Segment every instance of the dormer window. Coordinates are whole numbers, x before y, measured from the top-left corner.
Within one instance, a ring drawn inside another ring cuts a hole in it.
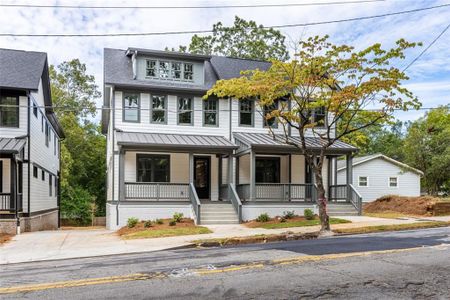
[[[154,60],[147,60],[146,63],[146,76],[149,77],[156,77],[157,68],[156,67],[157,62]]]
[[[180,81],[193,81],[194,77],[194,67],[192,63],[190,63],[175,61],[161,60],[147,59],[146,61],[145,78],[158,79]]]
[[[181,78],[182,69],[181,71],[182,63],[178,62],[173,62],[172,65],[172,78],[177,79],[181,79]]]
[[[193,65],[189,63],[185,63],[184,66],[184,79],[187,80],[193,80]]]
[[[159,66],[159,77],[163,79],[165,79],[169,78],[170,67],[170,63],[165,61],[160,61]]]

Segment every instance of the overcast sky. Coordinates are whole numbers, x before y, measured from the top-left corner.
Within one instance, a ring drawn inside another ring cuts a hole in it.
[[[0,7],[0,33],[27,33],[32,34],[149,32],[199,30],[211,29],[213,24],[219,21],[226,25],[232,25],[235,14],[247,20],[253,20],[264,26],[322,21],[367,16],[444,4],[449,1],[386,0],[379,2],[356,4],[270,8],[184,9],[76,9]],[[325,25],[280,29],[292,43],[309,36],[329,34],[332,42],[352,45],[359,49],[378,42],[385,47],[392,46],[397,39],[404,38],[409,41],[424,42],[424,47],[408,51],[406,60],[398,66],[404,67],[420,53],[450,22],[450,7],[382,18]],[[126,49],[128,47],[159,49],[189,44],[190,35],[173,35],[166,36],[122,37],[82,37],[60,38],[36,37],[0,37],[0,48],[7,48],[40,51],[47,52],[50,64],[57,64],[77,57],[87,65],[88,72],[95,75],[98,85],[102,87],[103,47]],[[425,108],[450,103],[450,29],[406,72],[411,79],[406,84],[420,99]],[[240,4],[244,1],[125,1],[111,0],[107,1],[36,1],[33,3],[59,5],[75,5],[116,6],[146,5],[159,6]],[[313,0],[263,0],[258,1],[245,1],[245,4],[278,3],[313,3]],[[423,115],[424,110],[404,113],[399,113],[398,117],[403,120],[413,120]],[[32,3],[31,1],[0,1],[0,3]],[[324,2],[335,2],[339,0],[320,0]]]

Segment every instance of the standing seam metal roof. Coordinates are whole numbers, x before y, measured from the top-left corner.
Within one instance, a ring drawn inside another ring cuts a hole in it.
[[[16,154],[20,152],[23,148],[24,147],[26,142],[25,139],[7,138],[0,138],[0,153],[11,153]]]

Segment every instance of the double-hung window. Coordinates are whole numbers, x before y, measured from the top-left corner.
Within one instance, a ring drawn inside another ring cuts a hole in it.
[[[275,117],[271,117],[270,115],[273,111],[277,109],[277,103],[275,102],[270,105],[265,105],[263,108],[263,113],[264,127],[269,127],[276,128],[277,126],[276,118]]]
[[[189,81],[193,80],[193,64],[189,63],[184,63],[184,79]]]
[[[2,95],[0,98],[0,127],[19,127],[19,96]]]
[[[398,187],[398,178],[396,177],[389,177],[389,187]]]
[[[181,79],[182,71],[182,63],[180,62],[172,62],[171,65],[171,77],[176,80],[179,79]]]
[[[140,108],[139,95],[136,93],[125,93],[123,99],[123,120],[127,122],[139,122],[140,120]]]
[[[146,60],[146,76],[149,77],[157,77],[157,61],[155,60]]]
[[[239,100],[239,126],[253,126],[254,118],[254,100],[250,99],[242,99],[244,100]]]
[[[178,124],[185,125],[193,125],[193,99],[194,98],[190,97],[180,96],[182,97],[178,97]]]
[[[255,179],[257,183],[280,183],[280,157],[257,157],[255,161],[256,177]]]
[[[48,148],[49,147],[50,135],[50,127],[46,121],[45,124],[45,144]]]
[[[321,106],[314,109],[314,122],[315,122],[317,127],[321,127],[325,126],[325,124],[326,112],[325,107]]]
[[[166,96],[158,95],[152,95],[151,100],[152,100],[151,107],[152,108],[151,113],[151,123],[160,123],[164,124],[166,123],[166,119],[167,113],[166,115],[167,103],[167,98]]]
[[[203,104],[204,124],[206,126],[218,126],[218,100],[212,98],[202,102],[204,103]]]
[[[358,181],[358,186],[363,187],[367,187],[368,185],[368,177],[366,176],[359,176]]]
[[[168,79],[170,76],[170,63],[166,61],[160,61],[159,64],[159,77],[162,79]]]
[[[170,182],[170,155],[155,155],[141,154],[137,154],[137,182]]]

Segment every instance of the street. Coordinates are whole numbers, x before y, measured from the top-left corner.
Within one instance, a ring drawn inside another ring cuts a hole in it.
[[[450,297],[450,228],[438,228],[434,229],[325,238],[316,240],[306,240],[222,248],[198,249],[185,249],[157,252],[78,259],[2,265],[0,273],[0,298],[5,299],[151,299],[155,298],[174,299],[216,299],[220,298],[235,299],[357,298],[372,299],[400,299],[421,298],[442,299]]]

